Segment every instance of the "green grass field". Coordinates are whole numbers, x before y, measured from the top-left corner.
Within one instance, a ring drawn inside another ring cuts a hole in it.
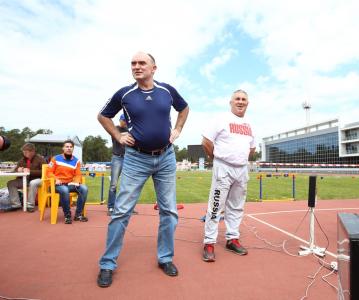
[[[207,202],[211,179],[211,172],[207,171],[179,171],[177,174],[177,203],[192,203]],[[317,183],[318,195],[318,199],[359,199],[359,176],[332,176],[318,176]],[[266,177],[263,174],[262,185],[262,196],[263,200],[279,200],[292,198],[292,177]],[[89,188],[88,202],[99,202],[101,198],[101,177],[86,177],[86,183]],[[295,186],[296,186],[295,199],[300,200],[307,199],[308,187],[308,175],[296,175]],[[248,186],[248,192],[247,201],[259,201],[259,181],[257,173],[252,173]],[[155,196],[152,179],[149,179],[145,185],[140,198],[139,203],[155,203]],[[103,198],[107,199],[109,184],[108,172],[104,178],[104,185]],[[9,177],[0,177],[0,187],[6,187],[6,183]]]

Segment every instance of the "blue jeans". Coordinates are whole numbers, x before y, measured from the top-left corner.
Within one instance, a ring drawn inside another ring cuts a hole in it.
[[[171,262],[174,255],[174,235],[178,219],[176,204],[176,161],[173,146],[159,156],[153,156],[141,153],[127,146],[126,151],[121,178],[120,191],[115,202],[115,210],[111,220],[108,226],[106,249],[104,254],[99,261],[100,268],[114,270],[117,266],[117,260],[123,245],[123,239],[126,228],[141,191],[148,178],[152,176],[156,193],[160,218],[157,242],[157,259],[159,263]]]
[[[114,208],[114,206],[116,195],[117,186],[119,177],[121,173],[123,164],[123,159],[125,159],[121,156],[116,155],[112,155],[111,166],[111,178],[108,196],[108,205],[107,203],[108,208]]]
[[[80,184],[79,186],[69,185],[56,185],[55,189],[60,195],[60,201],[65,217],[71,215],[70,205],[70,201],[69,196],[70,192],[75,192],[78,194],[77,205],[75,215],[81,215],[83,211],[84,206],[87,199],[88,189],[86,185]]]

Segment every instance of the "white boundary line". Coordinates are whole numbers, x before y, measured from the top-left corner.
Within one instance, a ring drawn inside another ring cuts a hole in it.
[[[271,214],[288,213],[302,212],[306,212],[308,209],[304,210],[299,210],[281,211],[274,211],[270,212],[256,213],[247,214],[245,215],[252,216],[267,215]],[[325,211],[342,210],[359,210],[359,207],[355,208],[335,208],[319,209],[315,209],[315,211]]]
[[[257,218],[250,214],[247,214],[245,215],[257,221],[270,227],[287,235],[293,238],[309,245],[309,242],[305,240],[301,239],[301,238],[286,231],[280,228],[270,224],[264,221]],[[336,259],[337,257],[337,255],[331,252],[326,250],[326,254],[327,254],[331,256]]]

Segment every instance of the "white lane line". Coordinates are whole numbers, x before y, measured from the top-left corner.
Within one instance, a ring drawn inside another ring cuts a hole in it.
[[[286,231],[280,228],[270,224],[257,218],[250,214],[247,214],[246,216],[251,218],[274,229],[283,233],[293,238],[309,245],[309,242],[305,240],[301,239],[301,238]],[[327,254],[333,257],[333,258],[337,258],[337,255],[333,253],[329,252],[331,251],[326,251],[326,255]]]
[[[304,209],[306,210],[299,210],[281,211],[264,212],[262,213],[252,213],[247,215],[250,215],[252,216],[267,215],[273,214],[286,213],[305,212],[309,209]],[[359,210],[359,207],[355,208],[335,208],[319,209],[315,209],[315,211],[327,211],[344,210]]]

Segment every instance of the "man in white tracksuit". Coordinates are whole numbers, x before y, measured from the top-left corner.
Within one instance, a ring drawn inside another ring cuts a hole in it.
[[[214,244],[216,243],[218,232],[218,225],[222,211],[224,211],[224,219],[226,227],[226,249],[241,255],[248,254],[247,250],[238,242],[239,234],[239,228],[243,215],[243,211],[247,190],[247,183],[249,179],[247,164],[248,164],[248,157],[254,153],[255,149],[255,142],[250,125],[247,122],[244,117],[248,104],[248,96],[246,92],[242,90],[238,90],[233,93],[230,101],[231,111],[226,117],[207,128],[203,133],[203,138],[202,145],[208,157],[213,158],[213,174],[208,206],[205,223],[205,230],[203,260],[209,262],[215,262]]]

